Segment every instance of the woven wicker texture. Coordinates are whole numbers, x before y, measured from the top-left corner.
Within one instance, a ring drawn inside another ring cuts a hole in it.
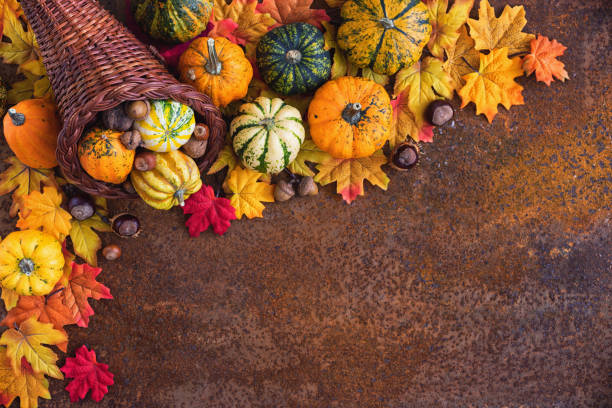
[[[77,154],[77,144],[86,126],[94,120],[97,112],[104,111],[127,101],[147,99],[172,99],[191,106],[198,114],[198,120],[209,125],[210,137],[207,151],[198,164],[203,173],[209,168],[222,148],[226,132],[226,126],[217,107],[213,105],[209,97],[197,91],[189,85],[179,83],[145,45],[140,42],[119,22],[94,0],[21,0],[21,5],[35,33],[63,120],[63,127],[58,140],[57,158],[65,177],[86,192],[111,198],[135,198],[120,187],[95,180],[85,173],[79,162]]]

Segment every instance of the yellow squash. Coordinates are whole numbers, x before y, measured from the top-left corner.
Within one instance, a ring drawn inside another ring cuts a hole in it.
[[[168,210],[177,205],[183,206],[186,198],[200,190],[202,183],[200,176],[199,170],[193,159],[179,151],[172,151],[165,153],[155,153],[156,157],[156,165],[152,170],[146,171],[133,170],[131,174],[131,180],[134,187],[141,198],[149,205],[157,209]]]

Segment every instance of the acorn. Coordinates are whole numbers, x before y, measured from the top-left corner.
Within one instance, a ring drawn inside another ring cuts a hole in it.
[[[107,110],[102,113],[102,121],[106,129],[120,131],[124,132],[130,129],[133,125],[134,121],[125,114],[124,109],[122,105],[119,105],[111,109]]]
[[[398,145],[393,151],[390,158],[390,165],[395,169],[401,171],[406,171],[412,168],[418,163],[419,159],[419,151],[417,146],[409,142],[405,142]]]
[[[275,200],[281,202],[287,201],[295,196],[295,189],[291,183],[284,180],[279,180],[275,187],[274,194]]]
[[[110,261],[114,261],[120,258],[122,254],[122,250],[121,249],[118,245],[114,244],[111,244],[107,246],[102,250],[102,253],[106,260]]]
[[[210,133],[209,127],[205,124],[204,124],[198,123],[200,124],[197,124],[194,130],[193,137],[197,140],[199,140],[204,141],[209,139]]]
[[[193,137],[186,143],[182,147],[183,152],[192,158],[196,159],[202,157],[206,153],[208,142],[207,140],[199,140]]]
[[[127,116],[133,120],[142,120],[147,117],[150,111],[150,105],[149,101],[145,100],[140,100],[138,101],[133,101],[125,104],[125,108],[124,109]]]
[[[134,159],[134,168],[139,171],[148,171],[154,169],[156,165],[157,159],[155,153],[148,151],[142,151],[137,154]]]
[[[429,104],[425,112],[425,117],[426,121],[432,125],[437,126],[442,126],[454,117],[454,112],[453,108],[449,102],[445,100],[435,100]]]
[[[142,138],[140,132],[137,130],[130,130],[132,131],[127,131],[122,134],[120,139],[123,145],[129,150],[136,150],[142,143]]]
[[[303,197],[306,196],[310,196],[317,195],[319,191],[317,185],[312,177],[303,177],[300,182],[298,188],[298,195]]]
[[[68,202],[68,209],[71,215],[77,220],[82,221],[87,219],[94,215],[95,211],[95,204],[92,198],[86,195],[82,194],[77,194],[70,198]]]
[[[138,218],[128,213],[123,213],[118,215],[117,215],[111,219],[111,226],[114,232],[118,235],[122,237],[136,237],[140,234],[141,230],[140,222]]]

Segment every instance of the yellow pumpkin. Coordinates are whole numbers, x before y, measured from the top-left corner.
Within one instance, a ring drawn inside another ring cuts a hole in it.
[[[157,209],[168,210],[177,205],[184,206],[184,200],[191,195],[199,191],[202,186],[199,170],[193,159],[179,151],[173,151],[165,153],[154,153],[156,157],[155,167],[151,170],[145,171],[134,170],[131,174],[131,181],[138,195],[149,205]]]
[[[224,38],[215,38],[201,37],[192,42],[189,47],[181,56],[179,63],[179,70],[182,81],[194,86],[197,90],[210,96],[214,104],[223,108],[233,101],[247,96],[249,84],[253,76],[253,67],[246,57],[241,47]]]
[[[52,168],[58,165],[56,157],[57,140],[61,127],[56,108],[54,104],[45,99],[29,99],[21,102],[9,109],[3,121],[4,133],[8,145],[22,163],[33,168]]]
[[[122,133],[112,130],[103,130],[96,127],[83,137],[78,144],[78,156],[82,167],[93,179],[115,184],[121,184],[126,180],[132,168],[136,151],[127,149],[120,140]]]
[[[344,159],[368,157],[383,146],[388,139],[392,120],[392,108],[388,94],[382,86],[372,81],[356,77],[342,77],[328,82],[318,89],[309,107],[308,115],[311,137],[317,146],[334,157]]]
[[[50,293],[63,274],[64,258],[59,241],[53,236],[47,233],[35,230],[25,230],[10,233],[0,244],[0,284],[4,288],[16,291],[19,295],[30,296],[41,296]]]

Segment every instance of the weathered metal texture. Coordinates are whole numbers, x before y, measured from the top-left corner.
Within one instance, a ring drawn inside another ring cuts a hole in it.
[[[611,252],[612,179],[610,33],[612,18],[608,1],[525,0],[529,31],[544,34],[570,47],[563,58],[571,80],[548,87],[531,77],[518,79],[525,87],[525,105],[502,111],[490,125],[470,107],[458,113],[455,124],[436,132],[435,143],[423,146],[426,155],[417,169],[403,174],[390,171],[391,183],[387,192],[367,186],[367,194],[348,207],[326,187],[318,197],[267,206],[264,219],[235,222],[223,238],[208,233],[197,239],[188,238],[180,211],[158,212],[140,203],[114,202],[112,208],[137,214],[146,228],[140,239],[122,241],[109,235],[103,240],[120,243],[125,254],[120,262],[104,263],[100,279],[112,289],[115,300],[94,302],[95,314],[88,329],[69,327],[71,353],[83,343],[93,347],[116,375],[116,383],[101,404],[83,403],[82,407],[466,407],[603,407],[612,405]],[[64,382],[51,380],[53,401],[41,403],[43,407],[65,407],[69,404]],[[14,228],[5,210],[1,226],[4,235]]]

